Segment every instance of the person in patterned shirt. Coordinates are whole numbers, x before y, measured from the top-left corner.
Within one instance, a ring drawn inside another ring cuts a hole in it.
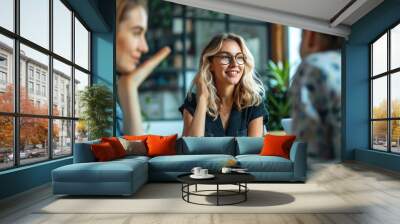
[[[302,40],[300,50],[302,61],[297,70],[293,78],[289,92],[292,105],[292,132],[299,138],[307,142],[308,146],[308,154],[323,159],[333,159],[339,155],[341,143],[340,137],[341,131],[341,55],[340,50],[343,43],[343,38],[328,35],[311,31],[304,30],[302,34]]]

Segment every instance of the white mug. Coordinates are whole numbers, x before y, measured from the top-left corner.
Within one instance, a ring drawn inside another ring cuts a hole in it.
[[[200,176],[207,176],[208,174],[208,169],[201,169],[200,172]]]
[[[221,172],[224,173],[229,173],[233,170],[231,168],[227,167],[222,167],[222,168]]]
[[[191,171],[194,175],[198,175],[196,176],[201,175],[200,172],[202,169],[202,167],[194,167],[194,169],[193,167]]]

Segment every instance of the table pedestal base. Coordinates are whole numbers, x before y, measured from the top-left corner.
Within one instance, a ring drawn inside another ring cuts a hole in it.
[[[181,187],[182,195],[182,199],[187,202],[189,203],[201,205],[211,205],[209,206],[217,205],[215,206],[231,205],[238,204],[247,201],[247,193],[249,190],[246,183],[230,184],[238,186],[238,190],[226,190],[220,189],[220,185],[227,185],[225,184],[216,184],[216,190],[198,190],[197,188],[197,184],[190,184],[182,183],[182,189]],[[216,204],[209,204],[197,203],[190,200],[191,196],[216,197]],[[231,197],[234,196],[240,196],[240,200],[229,203],[221,203],[221,197]],[[192,186],[195,185],[195,191],[190,191],[190,186]],[[217,194],[203,194],[203,192],[214,192]]]

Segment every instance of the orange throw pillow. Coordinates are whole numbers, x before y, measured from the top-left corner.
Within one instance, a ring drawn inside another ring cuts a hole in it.
[[[151,136],[153,135],[148,135],[132,136],[126,135],[122,137],[124,138],[124,139],[132,141],[137,140],[146,141],[147,137]]]
[[[123,146],[120,142],[117,137],[104,137],[100,140],[103,142],[109,142],[112,147],[114,151],[117,158],[125,157],[126,155],[126,151]]]
[[[156,156],[167,155],[176,155],[176,146],[177,134],[169,136],[158,136],[154,135],[148,136],[146,141],[148,149],[148,156],[152,157]]]
[[[109,142],[104,142],[97,144],[93,144],[91,145],[91,149],[96,159],[96,160],[101,162],[104,161],[108,161],[116,159],[117,157],[114,150],[112,146]]]
[[[287,159],[290,159],[290,150],[292,145],[296,138],[296,136],[292,135],[286,135],[282,136],[272,135],[267,134],[264,138],[264,143],[260,155],[265,156],[278,156],[283,157]]]

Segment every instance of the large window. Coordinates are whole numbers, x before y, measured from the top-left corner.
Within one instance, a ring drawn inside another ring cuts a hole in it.
[[[79,118],[79,106],[73,106],[79,104],[79,92],[90,84],[90,33],[87,27],[64,0],[0,0],[0,7],[0,165],[0,170],[7,169],[72,155],[74,142],[87,139],[87,131],[85,126],[75,127]],[[79,139],[73,137],[79,135]]]
[[[168,2],[160,0],[149,1],[149,27],[147,35],[150,51],[148,55],[152,55],[159,49],[164,46],[171,46],[172,52],[168,57],[149,77],[141,86],[140,91],[140,101],[145,120],[181,120],[182,116],[178,109],[182,103],[190,86],[191,82],[197,71],[201,52],[207,43],[217,34],[225,32],[233,32],[242,36],[246,41],[247,45],[254,56],[257,71],[261,73],[265,71],[268,55],[268,23],[243,18]]]
[[[371,149],[396,153],[400,153],[400,73],[400,23],[388,30],[374,41],[370,44],[371,62],[371,70],[370,81],[371,89],[370,93],[371,97]]]

